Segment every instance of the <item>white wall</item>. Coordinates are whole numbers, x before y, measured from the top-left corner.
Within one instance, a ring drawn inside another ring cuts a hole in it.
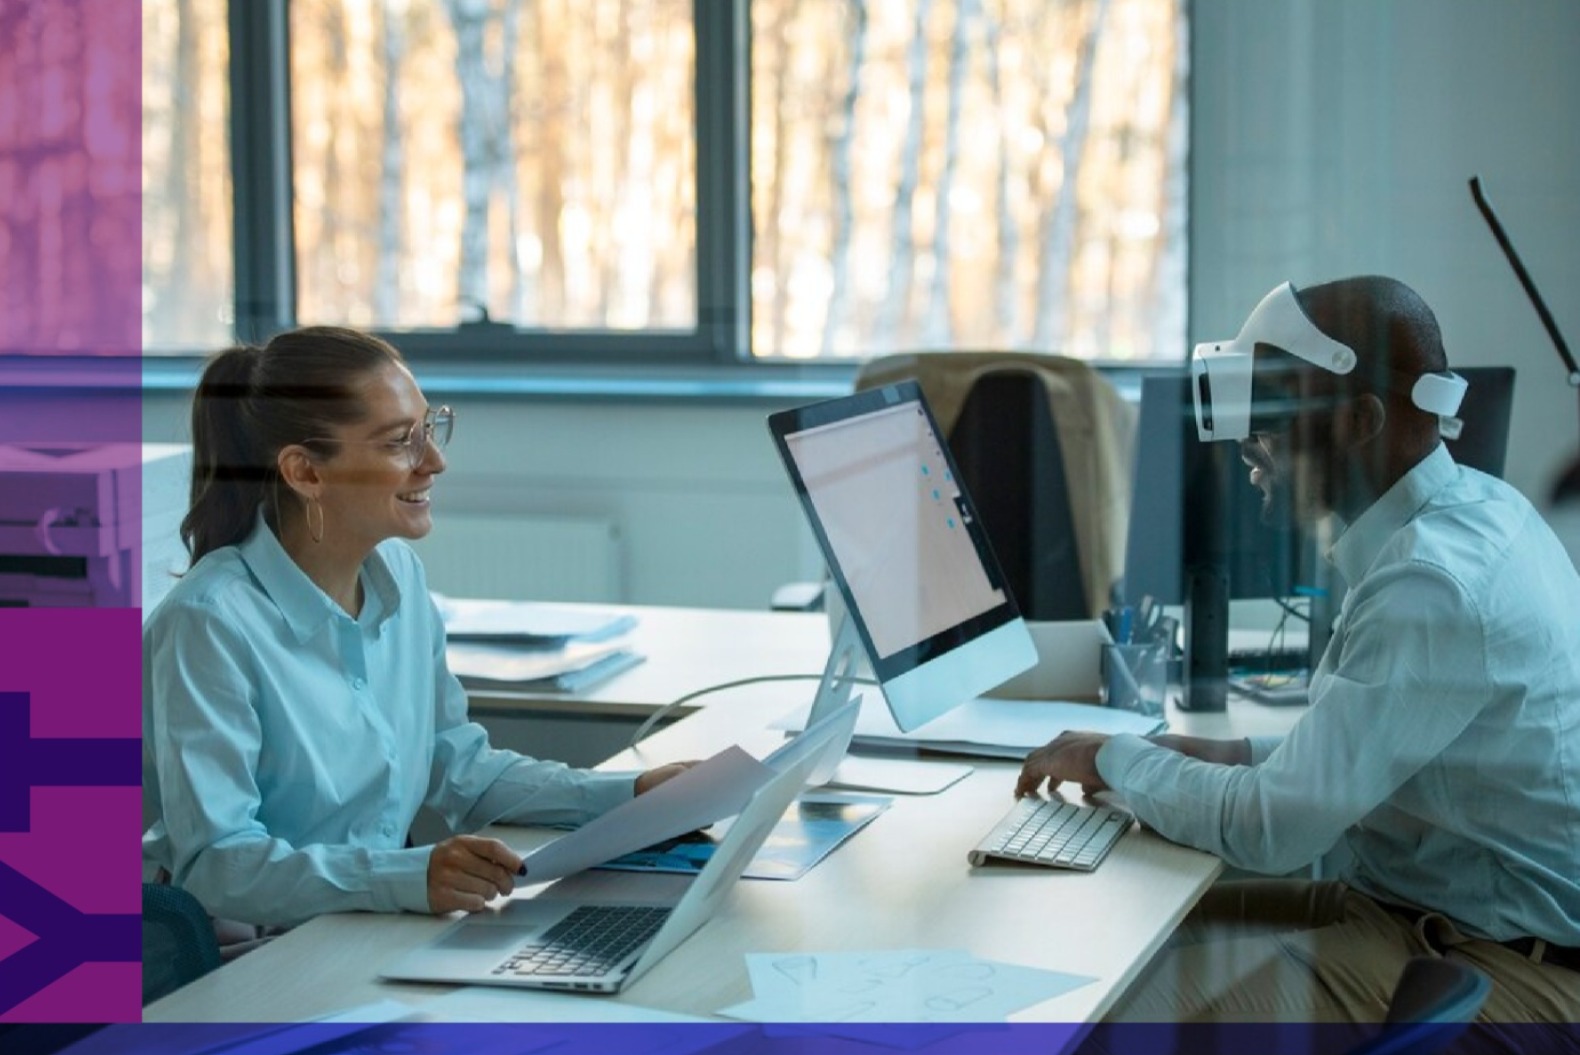
[[[764,425],[770,405],[734,406],[668,402],[632,404],[574,400],[445,398],[458,412],[455,437],[448,450],[449,468],[435,485],[435,545],[443,541],[443,519],[446,509],[499,513],[520,512],[609,517],[620,527],[625,553],[626,602],[765,609],[777,585],[822,574],[814,545]],[[150,393],[145,400],[147,440],[184,440],[187,393]],[[553,553],[524,554],[523,559],[553,561]]]
[[[1478,172],[1565,332],[1580,343],[1580,60],[1580,3],[1563,0],[1194,0],[1192,338],[1231,335],[1262,293],[1287,277],[1301,283],[1368,271],[1395,275],[1418,289],[1439,314],[1452,364],[1514,364],[1519,373],[1507,477],[1540,504],[1555,471],[1577,448],[1577,396],[1564,386],[1557,358],[1472,204],[1464,181]],[[628,602],[761,607],[776,584],[816,574],[818,561],[762,424],[771,407],[522,400],[452,400],[462,413],[438,508],[611,514],[627,540]],[[149,439],[179,439],[184,431],[184,394],[148,397]]]
[[[1192,340],[1229,336],[1261,295],[1286,277],[1300,284],[1360,273],[1390,274],[1416,287],[1439,316],[1451,365],[1515,365],[1517,379],[1507,478],[1540,505],[1559,467],[1576,453],[1580,397],[1566,386],[1560,361],[1469,197],[1467,178],[1477,173],[1562,329],[1573,343],[1580,338],[1580,112],[1580,5],[1570,0],[1196,0],[1193,103]]]

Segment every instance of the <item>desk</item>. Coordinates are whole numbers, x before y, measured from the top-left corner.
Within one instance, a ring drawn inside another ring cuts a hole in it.
[[[1006,866],[970,869],[965,853],[1008,807],[1017,764],[979,760],[974,775],[938,796],[897,797],[889,810],[798,882],[742,881],[723,912],[619,997],[587,997],[586,1019],[596,1021],[609,1000],[703,1016],[750,997],[743,954],[787,950],[826,951],[911,947],[966,948],[982,957],[1093,976],[1096,981],[1018,1014],[1017,1021],[1095,1021],[1109,1008],[1222,869],[1221,861],[1134,827],[1095,874]],[[381,983],[374,978],[381,962],[436,935],[450,921],[415,915],[342,914],[316,919],[145,1009],[145,1021],[280,1021],[312,1017],[388,997],[416,1004],[448,991],[445,986]],[[781,673],[821,669],[817,636],[827,637],[820,617],[761,613],[667,613],[643,609],[643,627],[654,635],[706,627],[690,644],[711,642],[722,666],[681,670],[668,662],[630,671],[590,695],[587,703],[631,712],[646,690],[667,701],[688,678],[697,686],[729,679],[721,671],[734,663],[739,676],[775,671],[740,648],[747,632],[717,634],[730,623],[761,632]],[[605,764],[609,769],[639,768],[674,758],[699,757],[736,741],[761,756],[780,740],[764,726],[787,709],[786,697],[736,690]],[[1255,712],[1238,703],[1226,714],[1179,716],[1178,730],[1233,735],[1240,721],[1292,722],[1290,711]],[[549,837],[531,829],[502,827],[491,832],[522,850]],[[531,1020],[534,993],[519,993],[522,1020]],[[580,706],[583,701],[556,699],[560,707]]]

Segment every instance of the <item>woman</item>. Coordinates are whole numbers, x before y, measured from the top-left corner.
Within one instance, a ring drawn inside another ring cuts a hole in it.
[[[458,833],[496,822],[581,823],[684,769],[679,763],[637,775],[596,773],[490,748],[484,729],[468,721],[466,696],[445,663],[443,626],[429,597],[421,565],[405,542],[430,532],[432,480],[447,467],[442,451],[454,424],[451,410],[430,408],[398,352],[382,340],[347,329],[320,327],[280,334],[264,348],[234,347],[209,361],[193,401],[193,498],[181,529],[193,566],[149,619],[143,634],[145,797],[158,819],[144,836],[144,863],[195,895],[214,916],[263,925],[290,925],[331,910],[471,912],[512,889],[521,858],[499,841],[459,834],[430,847],[407,848],[407,832],[420,805],[430,806]]]

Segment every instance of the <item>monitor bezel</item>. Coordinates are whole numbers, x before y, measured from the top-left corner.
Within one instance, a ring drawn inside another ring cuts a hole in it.
[[[959,472],[944,435],[917,382],[909,380],[771,414],[768,421],[775,445],[850,618],[854,623],[878,681],[886,684],[1022,618],[968,491],[961,484]],[[1003,592],[1005,601],[998,605],[886,657],[879,656],[860,606],[856,603],[838,556],[834,551],[787,440],[796,433],[908,404],[915,404],[926,417],[951,478],[960,494],[962,507],[969,520],[965,525],[990,581]]]

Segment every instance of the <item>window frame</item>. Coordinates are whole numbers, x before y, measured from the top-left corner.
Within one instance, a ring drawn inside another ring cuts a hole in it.
[[[750,351],[749,78],[749,0],[691,0],[695,55],[694,97],[697,201],[709,203],[695,213],[697,322],[694,329],[615,330],[520,328],[505,322],[463,322],[454,327],[372,331],[398,345],[413,363],[687,367],[744,366],[774,368],[785,364],[755,360]],[[230,0],[228,18],[230,41],[230,140],[233,183],[234,333],[238,341],[260,342],[297,323],[291,140],[289,0]]]

